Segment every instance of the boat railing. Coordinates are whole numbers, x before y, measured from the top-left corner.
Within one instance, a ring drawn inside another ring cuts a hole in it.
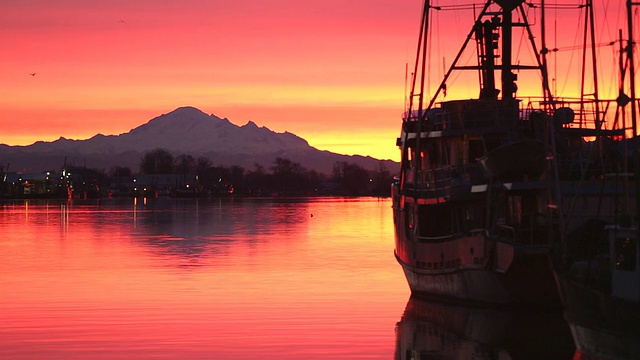
[[[409,191],[413,190],[418,192],[425,197],[433,197],[442,196],[443,193],[450,193],[452,180],[450,168],[442,168],[426,170],[407,170],[406,183],[405,189]]]
[[[543,108],[551,106],[557,110],[552,114],[554,122],[559,126],[566,129],[579,129],[588,130],[597,129],[607,124],[602,119],[605,114],[597,110],[596,105],[606,101],[591,99],[565,98],[555,98],[551,104],[538,97],[527,97],[513,104],[506,104],[499,101],[465,100],[442,102],[438,106],[428,110],[414,110],[403,114],[403,121],[409,126],[409,130],[417,131],[417,124],[421,116],[424,120],[423,131],[464,130],[462,129],[492,128],[496,129],[517,126],[527,126],[531,113],[541,112]],[[522,121],[513,121],[517,119]]]
[[[418,242],[429,243],[447,242],[448,241],[453,240],[464,237],[474,237],[480,235],[484,237],[488,237],[488,231],[484,228],[477,228],[464,232],[459,232],[438,236],[418,236]]]
[[[556,109],[556,114],[554,114],[554,120],[561,123],[564,128],[571,129],[595,129],[603,125],[602,120],[597,117],[604,115],[597,111],[596,107],[599,103],[592,99],[583,99],[561,98],[559,99],[555,99]],[[572,113],[571,119],[563,116],[562,112],[566,112],[566,109],[571,109]],[[560,113],[560,116],[555,116]]]
[[[419,242],[430,243],[446,242],[456,238],[460,236],[461,235],[451,234],[446,234],[448,235],[438,236],[419,236],[418,239]]]
[[[515,243],[522,245],[545,245],[549,243],[548,238],[547,216],[542,213],[526,213],[522,215],[520,224],[502,224],[498,226],[496,232],[497,238],[504,242]]]
[[[456,130],[489,128],[493,129],[512,128],[518,124],[519,115],[518,102],[509,103],[498,100],[456,100],[439,103],[438,106],[428,110],[414,110],[403,114],[403,120],[407,126],[407,130],[417,131],[417,124],[422,117],[424,121],[422,131],[433,131]]]
[[[488,233],[487,229],[483,228],[476,228],[468,231],[468,235],[471,236],[476,236],[481,235],[485,237],[488,237]]]
[[[516,231],[515,227],[510,226],[506,225],[499,225],[498,228],[498,238],[502,240],[503,241],[507,240],[509,242],[515,241],[516,237]]]
[[[420,170],[406,169],[405,189],[417,191],[425,196],[440,196],[444,193],[449,195],[460,190],[468,190],[472,184],[486,183],[486,177],[479,164],[474,164],[444,166],[432,169]]]
[[[538,107],[552,107],[555,109],[552,115],[553,121],[557,127],[582,137],[605,136],[619,136],[626,130],[630,130],[630,128],[624,129],[607,129],[607,126],[616,122],[607,121],[607,110],[610,106],[612,102],[615,104],[616,100],[594,99],[596,98],[576,98],[564,97],[560,98],[554,98],[552,103],[537,100]],[[537,102],[532,99],[531,102]]]

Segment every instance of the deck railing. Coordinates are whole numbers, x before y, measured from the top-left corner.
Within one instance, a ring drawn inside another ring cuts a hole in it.
[[[414,193],[420,197],[436,197],[453,194],[457,191],[464,191],[468,192],[472,185],[488,183],[486,177],[479,164],[468,164],[459,166],[446,166],[433,169],[416,171],[412,169],[407,169],[404,189],[409,193]]]

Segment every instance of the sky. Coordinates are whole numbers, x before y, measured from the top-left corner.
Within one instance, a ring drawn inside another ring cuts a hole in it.
[[[193,106],[239,125],[251,121],[277,132],[291,132],[305,139],[316,148],[343,154],[367,155],[383,159],[400,160],[395,140],[399,133],[405,103],[407,64],[413,64],[422,8],[422,0],[162,0],[121,0],[99,1],[73,0],[4,0],[0,16],[0,144],[27,145],[39,140],[52,141],[58,138],[86,139],[96,134],[115,135],[127,132],[157,116],[183,106]],[[433,21],[439,28],[432,43],[435,61],[434,80],[443,73],[439,63],[452,59],[469,29],[473,16],[472,12],[441,11]],[[616,38],[622,1],[599,1],[609,13],[602,21],[597,34],[605,39]],[[571,46],[580,35],[576,29],[562,20],[549,25],[557,30],[553,35],[554,45]],[[558,18],[581,22],[578,11],[554,10]],[[446,5],[468,4],[472,1],[432,1]],[[614,52],[610,48],[602,50],[608,58]],[[561,90],[567,90],[566,83],[558,79]],[[582,3],[572,0],[561,3]]]

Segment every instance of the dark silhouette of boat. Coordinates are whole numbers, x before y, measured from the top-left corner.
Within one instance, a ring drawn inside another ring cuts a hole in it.
[[[578,121],[562,122],[555,127],[553,154],[556,171],[552,188],[557,210],[553,216],[558,244],[553,248],[552,267],[564,308],[565,317],[570,326],[577,349],[576,358],[589,358],[640,359],[640,249],[638,227],[638,217],[640,186],[640,156],[637,132],[637,102],[635,91],[634,47],[631,9],[634,4],[627,1],[628,39],[624,40],[620,29],[620,84],[615,117],[609,122],[603,109],[607,102],[594,98],[591,121],[585,113],[575,113]]]
[[[396,140],[402,155],[400,177],[392,186],[395,232],[395,256],[402,266],[413,295],[505,305],[520,304],[543,306],[559,306],[558,296],[549,265],[549,255],[553,240],[549,237],[548,191],[550,146],[548,136],[549,114],[553,112],[545,65],[537,55],[530,65],[512,59],[512,40],[517,32],[527,38],[532,52],[539,55],[522,1],[489,1],[480,10],[460,51],[435,92],[427,95],[425,85],[426,59],[430,13],[433,7],[429,1],[425,2],[408,107],[403,118],[401,136]],[[437,101],[447,88],[447,81],[458,71],[476,71],[479,75],[478,99]],[[528,97],[526,102],[517,97],[516,72],[538,72],[543,80],[543,90],[536,104]],[[458,60],[474,40],[477,66],[462,66]],[[501,79],[501,87],[497,89],[498,73]]]

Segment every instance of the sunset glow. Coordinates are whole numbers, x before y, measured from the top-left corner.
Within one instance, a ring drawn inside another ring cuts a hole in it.
[[[322,150],[398,160],[399,154],[395,144],[405,100],[405,66],[413,63],[422,2],[415,0],[336,1],[246,0],[232,2],[188,0],[156,2],[151,0],[95,2],[78,1],[10,0],[3,5],[0,26],[1,48],[0,71],[3,87],[0,103],[1,143],[12,145],[27,145],[39,140],[51,141],[58,138],[85,139],[99,133],[107,135],[124,133],[157,116],[182,106],[193,106],[242,126],[249,120],[278,132],[289,131],[308,140],[311,145]],[[430,83],[436,86],[443,72],[443,61],[450,62],[468,31],[473,12],[434,12],[434,29],[433,57],[439,60],[433,65]],[[562,26],[563,31],[555,31],[559,22],[550,22],[548,27],[554,48],[570,47],[580,35],[581,14],[577,9],[550,12],[557,19],[574,21],[576,26]],[[599,10],[598,36],[607,41],[615,40],[623,19],[622,3]],[[554,79],[559,92],[574,92],[563,78]],[[603,83],[604,91],[616,88],[616,76],[609,76]],[[616,53],[610,45],[600,49],[608,62]],[[464,87],[469,93],[458,93],[462,96],[476,96],[475,83]],[[446,5],[471,4],[463,1],[448,1]],[[518,83],[523,89],[533,84]]]

